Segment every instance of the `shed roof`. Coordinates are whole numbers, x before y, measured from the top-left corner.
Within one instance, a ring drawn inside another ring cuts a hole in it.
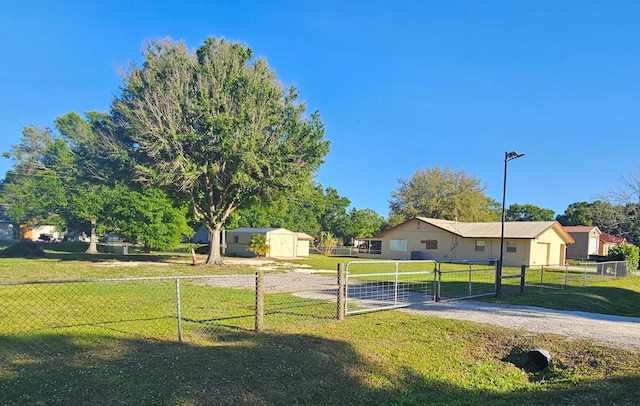
[[[589,233],[595,229],[598,233],[602,233],[601,232],[596,226],[587,226],[581,225],[579,226],[563,226],[564,229],[569,233]]]
[[[240,233],[252,233],[256,234],[267,233],[275,231],[283,231],[289,233],[294,233],[289,230],[284,228],[253,228],[245,227],[243,228],[238,228],[231,230],[228,231],[231,233],[237,232]]]
[[[299,240],[304,240],[313,241],[314,239],[315,238],[305,233],[299,232],[296,233],[298,241]]]

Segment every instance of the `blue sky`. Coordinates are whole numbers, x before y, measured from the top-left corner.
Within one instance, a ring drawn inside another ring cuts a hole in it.
[[[358,209],[370,208],[387,217],[390,193],[399,186],[398,179],[412,176],[417,169],[437,166],[463,170],[481,180],[489,197],[501,202],[505,152],[514,150],[527,155],[509,163],[506,203],[532,203],[561,215],[570,203],[591,200],[621,186],[620,177],[638,172],[640,113],[640,1],[562,1],[245,1],[43,1],[23,0],[0,5],[0,152],[17,143],[25,125],[51,126],[55,118],[70,111],[107,110],[120,82],[118,71],[132,61],[140,61],[144,40],[167,37],[183,41],[195,49],[210,35],[243,42],[266,59],[285,85],[296,85],[309,111],[319,110],[332,148],[318,174],[317,182],[335,188]],[[9,160],[0,157],[0,177],[12,166]]]

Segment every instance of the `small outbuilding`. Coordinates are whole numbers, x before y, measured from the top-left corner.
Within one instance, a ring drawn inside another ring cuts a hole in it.
[[[567,258],[578,259],[587,259],[593,255],[599,255],[600,237],[602,233],[597,226],[579,226],[564,226],[564,228],[576,242],[567,248]]]
[[[227,245],[226,250],[226,256],[252,257],[257,255],[248,249],[248,247],[254,234],[266,234],[266,241],[269,246],[269,252],[265,255],[268,257],[281,257],[290,258],[309,255],[309,250],[310,244],[314,238],[304,233],[298,233],[282,228],[239,228],[227,231],[226,236]]]

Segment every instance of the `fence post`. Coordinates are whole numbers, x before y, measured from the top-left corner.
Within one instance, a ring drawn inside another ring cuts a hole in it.
[[[543,290],[544,272],[544,265],[542,265],[541,268],[540,286],[540,292],[544,291]]]
[[[501,292],[501,271],[500,273],[501,267],[501,262],[499,259],[495,261],[495,296],[498,298]]]
[[[259,269],[256,273],[256,283],[255,314],[255,332],[262,332],[264,328],[264,271]]]
[[[337,320],[344,320],[345,310],[345,269],[343,263],[338,263],[337,268],[338,275],[337,276],[338,289],[337,296]]]
[[[178,343],[180,344],[182,343],[182,339],[181,318],[181,305],[180,284],[180,280],[178,276],[176,279],[176,301],[177,319],[177,323]]]
[[[442,273],[440,268],[437,273],[437,294],[435,298],[436,303],[441,301],[441,293],[442,277]]]
[[[394,287],[394,305],[397,305],[398,301],[398,273],[399,271],[398,266],[398,262],[396,262],[395,265]]]
[[[564,287],[566,287],[568,283],[568,265],[565,265],[565,269],[564,282]]]
[[[526,265],[521,265],[521,273],[520,290],[520,294],[524,294],[525,288],[525,279]]]

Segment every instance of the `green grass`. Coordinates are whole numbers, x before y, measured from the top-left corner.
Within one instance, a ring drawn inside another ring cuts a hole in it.
[[[555,289],[541,288],[537,286],[527,286],[524,295],[515,294],[516,289],[510,289],[503,285],[503,291],[508,292],[497,299],[484,299],[505,303],[513,304],[538,306],[561,310],[570,310],[633,317],[640,317],[640,276],[631,276],[601,281],[593,281],[587,286],[570,286]]]
[[[13,306],[9,315],[3,313],[0,328],[0,399],[2,404],[71,404],[200,405],[211,404],[282,405],[299,404],[322,405],[425,405],[461,405],[634,404],[640,397],[640,352],[607,347],[581,340],[569,341],[560,336],[524,332],[454,320],[449,320],[392,311],[352,316],[341,322],[334,320],[335,304],[283,294],[266,295],[265,334],[253,333],[253,290],[213,288],[201,280],[181,281],[183,312],[183,345],[177,345],[174,288],[171,280],[109,283],[54,284],[0,287],[0,311]],[[151,262],[171,261],[169,265],[95,267],[95,262],[86,258],[31,260],[0,259],[0,277],[3,281],[212,273],[211,269],[187,266],[187,258],[171,254],[145,257]],[[507,299],[529,305],[538,296],[544,305],[576,306],[570,295],[582,294],[582,306],[593,310],[608,302],[627,313],[638,312],[638,277],[632,277],[598,286],[532,294]],[[554,367],[537,372],[524,362],[526,350],[540,346],[552,352]],[[307,262],[328,263],[314,257]]]
[[[469,323],[390,312],[349,317],[345,322],[293,323],[289,319],[273,322],[269,333],[257,334],[241,329],[217,329],[213,343],[180,345],[166,340],[134,339],[111,334],[43,334],[19,338],[1,337],[2,351],[8,360],[0,368],[0,390],[5,404],[183,404],[188,405],[211,404],[311,404],[315,405],[426,404],[447,405],[456,404],[529,405],[595,403],[632,404],[640,395],[640,354],[599,346],[583,341],[569,342],[558,336],[528,334]],[[554,367],[540,372],[529,370],[524,363],[524,352],[536,346],[548,348],[554,356]],[[60,354],[42,358],[37,351],[28,352],[42,341],[56,342]]]

